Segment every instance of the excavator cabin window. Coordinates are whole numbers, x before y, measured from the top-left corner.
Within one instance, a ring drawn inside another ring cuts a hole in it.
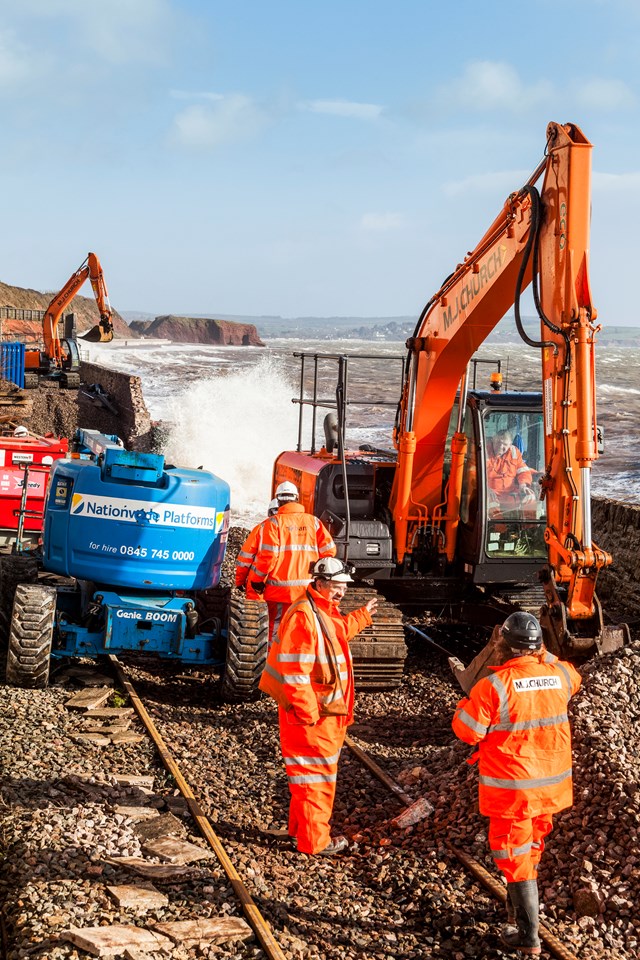
[[[540,499],[540,480],[544,471],[544,445],[542,413],[534,410],[517,412],[501,410],[488,412],[484,418],[485,450],[485,483],[487,512],[487,536],[485,544],[486,553],[491,557],[526,556],[543,558],[546,554],[544,535],[546,520],[545,502]]]

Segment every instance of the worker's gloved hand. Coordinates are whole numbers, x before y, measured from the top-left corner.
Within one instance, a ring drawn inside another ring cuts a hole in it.
[[[533,489],[528,484],[523,484],[520,489],[521,502],[525,503],[532,502],[535,498],[535,493]]]
[[[265,589],[265,583],[261,581],[252,581],[251,586],[257,594],[262,594]]]

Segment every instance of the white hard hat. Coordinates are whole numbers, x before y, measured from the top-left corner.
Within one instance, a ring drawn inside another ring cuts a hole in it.
[[[275,496],[279,503],[290,501],[297,501],[299,497],[299,491],[295,484],[290,481],[282,481],[275,490]]]
[[[28,436],[28,431],[27,427],[23,425],[18,425],[14,430],[13,435],[16,437],[23,437]]]
[[[270,516],[275,513],[276,513],[279,508],[279,502],[277,498],[273,498],[270,502],[268,508],[268,516]]]
[[[334,557],[321,558],[314,564],[312,573],[314,578],[318,579],[344,583],[354,581],[345,565],[338,559]]]

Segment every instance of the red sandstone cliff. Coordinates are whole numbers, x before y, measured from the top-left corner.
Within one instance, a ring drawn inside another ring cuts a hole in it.
[[[132,323],[131,327],[149,337],[167,339],[178,342],[240,346],[265,346],[259,336],[255,325],[209,318],[189,317],[167,315],[158,317],[152,322]]]

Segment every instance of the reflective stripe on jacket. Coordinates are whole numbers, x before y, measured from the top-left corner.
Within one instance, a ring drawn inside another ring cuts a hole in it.
[[[335,556],[336,548],[330,533],[317,517],[306,512],[300,503],[284,503],[276,514],[263,522],[261,539],[251,578],[265,582],[264,599],[271,601],[290,601],[302,595],[311,581],[311,566],[322,557]]]
[[[455,734],[468,744],[479,744],[479,812],[489,816],[536,816],[543,813],[552,813],[572,805],[572,781],[571,737],[567,711],[569,699],[580,688],[581,678],[573,666],[544,651],[540,654],[526,655],[511,659],[475,684],[468,697],[459,701],[452,723]]]
[[[246,584],[246,595],[248,599],[258,600],[262,598],[251,586],[251,582],[255,575],[253,567],[260,544],[263,525],[267,520],[263,520],[252,529],[245,540],[237,556],[235,574],[235,582],[236,588]]]
[[[520,451],[513,443],[502,456],[489,457],[487,461],[487,477],[490,488],[500,493],[512,491],[521,485],[531,485],[533,480],[531,471],[524,461]]]
[[[310,585],[303,597],[292,604],[285,614],[277,637],[273,641],[259,685],[260,689],[271,696],[287,711],[293,711],[292,723],[315,724],[321,716],[346,716],[348,722],[352,719],[354,696],[353,671],[348,641],[372,623],[371,615],[365,607],[344,615],[340,613],[337,603],[330,602]]]

